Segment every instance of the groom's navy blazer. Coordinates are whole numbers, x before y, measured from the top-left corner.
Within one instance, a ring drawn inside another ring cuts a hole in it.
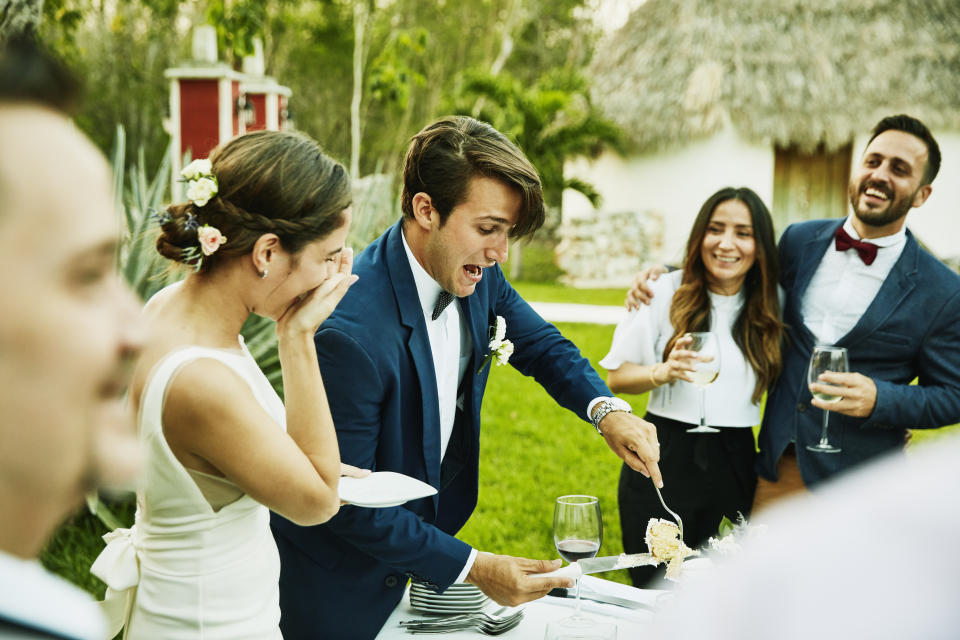
[[[453,537],[472,514],[477,502],[480,405],[491,364],[476,374],[488,352],[489,331],[498,315],[505,317],[507,337],[516,347],[509,364],[538,381],[559,403],[583,419],[590,400],[611,393],[578,349],[527,305],[505,279],[499,267],[486,269],[473,294],[458,300],[473,342],[473,355],[461,386],[463,427],[467,432],[465,462],[456,476],[435,496],[380,510],[344,505],[333,519],[322,525],[301,528],[274,514],[272,524],[281,557],[281,629],[286,640],[311,638],[372,639],[401,598],[408,577],[443,591],[454,582],[468,560],[471,547]],[[399,472],[441,487],[440,433],[437,390],[431,350],[422,310],[401,235],[401,223],[396,223],[357,257],[354,270],[360,277],[316,335],[316,349],[338,436],[342,460],[357,467]],[[523,398],[515,398],[518,415],[524,416]]]
[[[831,412],[829,420],[829,440],[843,451],[831,454],[807,452],[806,445],[816,443],[820,438],[822,411],[812,406],[806,373],[815,339],[802,320],[801,302],[812,277],[843,219],[812,221],[791,225],[784,231],[779,244],[781,282],[786,294],[783,317],[788,329],[782,374],[769,394],[759,436],[758,474],[770,480],[777,479],[777,462],[790,441],[795,441],[800,470],[805,484],[810,485],[877,456],[904,447],[907,428],[930,428],[960,422],[960,277],[920,247],[908,229],[905,246],[878,293],[856,325],[836,343],[848,349],[849,369],[872,378],[877,388],[876,406],[868,418],[855,418]],[[917,377],[918,385],[908,384]]]

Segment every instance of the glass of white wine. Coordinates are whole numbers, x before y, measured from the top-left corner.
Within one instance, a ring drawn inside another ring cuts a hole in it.
[[[719,343],[715,334],[708,332],[691,332],[684,335],[691,339],[690,344],[684,347],[688,350],[696,352],[700,358],[695,362],[694,370],[690,375],[694,384],[700,388],[700,419],[699,426],[687,430],[688,433],[716,433],[720,430],[707,425],[705,413],[706,393],[706,388],[717,379],[720,369],[720,356]]]
[[[820,374],[827,372],[848,372],[848,360],[846,348],[824,345],[817,345],[813,350],[808,371],[808,384],[818,383],[823,384],[819,379]],[[821,438],[817,445],[807,445],[807,449],[814,452],[827,453],[837,453],[841,451],[840,447],[830,444],[828,438],[828,428],[829,410],[823,410]],[[810,391],[814,396],[824,402],[838,402],[842,396]]]

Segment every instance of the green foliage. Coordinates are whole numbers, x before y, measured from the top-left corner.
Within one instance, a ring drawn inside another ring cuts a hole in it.
[[[426,29],[420,27],[412,29],[398,31],[394,33],[371,63],[367,81],[368,90],[372,99],[385,103],[393,103],[405,111],[409,106],[412,88],[424,86],[426,80],[418,63],[426,51],[430,36]]]
[[[257,0],[209,0],[206,13],[206,23],[215,27],[217,34],[219,52],[225,59],[237,62],[244,56],[254,52],[254,39],[262,36],[266,22],[267,3]]]
[[[719,525],[718,530],[716,537],[721,538],[733,533],[737,527],[727,516],[723,516]]]
[[[555,207],[559,205],[563,189],[567,187],[582,191],[595,205],[599,205],[599,195],[593,187],[580,180],[564,180],[563,165],[566,159],[578,155],[596,156],[606,148],[620,148],[624,138],[618,127],[606,118],[592,105],[585,79],[573,70],[563,69],[546,73],[531,86],[504,72],[496,76],[483,72],[472,72],[465,75],[460,95],[455,99],[454,110],[460,113],[472,114],[490,122],[502,132],[511,137],[523,150],[540,172],[546,203]]]
[[[106,5],[88,0],[47,0],[44,4],[44,20],[40,32],[42,39],[74,67],[86,90],[76,121],[82,130],[105,152],[111,149],[117,124],[122,124],[133,142],[125,149],[127,158],[135,158],[142,147],[148,166],[154,166],[160,162],[168,143],[168,135],[163,128],[168,102],[168,85],[163,72],[186,55],[190,39],[184,37],[180,17],[189,18],[190,5],[171,0],[122,0]]]

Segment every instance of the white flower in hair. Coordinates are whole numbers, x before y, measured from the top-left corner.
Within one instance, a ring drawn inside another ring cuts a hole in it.
[[[209,200],[217,194],[218,190],[217,182],[211,177],[202,177],[188,181],[187,198],[199,207],[205,206]]]
[[[181,170],[181,176],[187,180],[196,180],[202,177],[212,175],[212,162],[208,159],[198,159],[193,161]]]

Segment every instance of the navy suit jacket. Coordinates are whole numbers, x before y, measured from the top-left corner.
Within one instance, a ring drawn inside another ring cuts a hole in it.
[[[848,348],[849,369],[872,378],[877,388],[876,406],[868,418],[855,418],[832,412],[829,419],[829,442],[841,447],[841,453],[827,454],[808,452],[805,446],[819,442],[822,412],[811,405],[806,372],[815,339],[803,322],[800,303],[812,277],[843,219],[808,221],[787,227],[779,243],[781,282],[786,294],[783,317],[788,329],[782,374],[769,394],[759,436],[758,474],[770,480],[777,480],[777,462],[790,441],[795,440],[800,470],[805,484],[809,486],[856,465],[890,451],[903,449],[907,428],[932,428],[960,422],[960,277],[921,248],[908,229],[904,250],[859,322],[836,345]],[[908,385],[916,377],[919,385]]]
[[[457,300],[470,331],[474,352],[461,387],[465,427],[471,435],[468,462],[439,495],[380,510],[344,505],[333,519],[322,525],[302,528],[274,514],[272,524],[281,557],[281,629],[286,640],[305,638],[372,639],[401,598],[408,576],[443,591],[453,583],[469,559],[470,546],[454,537],[473,512],[477,502],[480,407],[490,365],[477,372],[488,352],[489,332],[498,314],[506,319],[506,334],[516,347],[509,363],[526,375],[532,376],[562,405],[583,419],[590,400],[612,394],[577,348],[528,306],[508,283],[499,267],[486,269],[473,294]],[[439,488],[441,469],[439,413],[435,373],[424,317],[401,235],[402,222],[395,224],[358,256],[353,270],[360,277],[314,338],[344,462],[377,471],[391,470],[415,477]]]

